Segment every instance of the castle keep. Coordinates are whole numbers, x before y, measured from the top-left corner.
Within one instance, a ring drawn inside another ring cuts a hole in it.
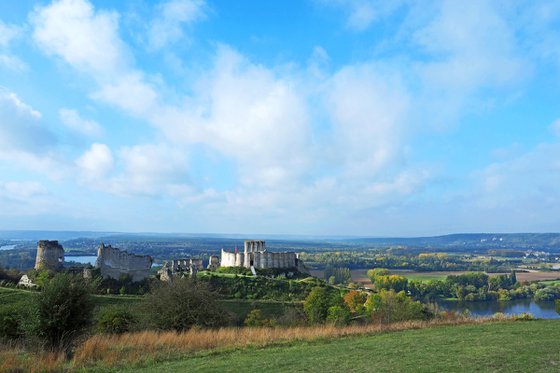
[[[244,252],[228,252],[223,249],[221,251],[221,261],[220,265],[223,267],[242,267],[249,268],[253,267],[257,269],[276,268],[297,268],[301,266],[301,264],[296,253],[292,252],[270,252],[266,250],[265,241],[244,241]]]
[[[98,247],[98,253],[96,267],[100,269],[103,278],[109,278],[118,279],[123,275],[127,275],[131,276],[133,281],[140,281],[149,276],[152,263],[152,259],[150,256],[142,255],[137,255],[122,251],[116,248],[112,248],[111,245],[104,245],[102,242]]]
[[[64,250],[62,246],[57,242],[59,241],[39,240],[37,246],[37,251],[35,264],[34,268],[37,270],[44,269],[56,271],[63,268],[64,260]]]

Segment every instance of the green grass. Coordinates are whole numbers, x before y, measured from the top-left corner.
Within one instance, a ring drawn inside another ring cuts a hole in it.
[[[538,282],[547,286],[560,286],[560,280],[546,280],[544,281],[540,281]]]
[[[409,280],[413,280],[422,282],[426,282],[436,280],[446,280],[447,274],[436,273],[428,272],[414,272],[404,271],[392,270],[391,273],[397,274],[405,277]]]
[[[225,311],[237,314],[240,320],[244,320],[248,312],[255,308],[261,309],[264,315],[269,318],[281,316],[287,308],[294,307],[302,307],[302,302],[283,302],[250,300],[223,300],[221,299],[217,301]],[[32,299],[39,292],[21,289],[5,288],[0,288],[0,310],[5,306],[22,304]],[[115,306],[135,306],[142,300],[143,296],[124,295],[126,296],[112,295],[94,295],[94,300],[99,309],[104,307]]]
[[[159,362],[147,367],[130,369],[135,372],[171,372],[186,371],[209,372],[232,372],[236,371],[257,372],[326,372],[330,371],[347,372],[543,372],[560,371],[560,321],[550,320],[540,320],[529,322],[509,322],[454,326],[396,332],[370,336],[351,337],[305,343],[298,342],[259,349],[255,348],[198,354],[177,361]]]

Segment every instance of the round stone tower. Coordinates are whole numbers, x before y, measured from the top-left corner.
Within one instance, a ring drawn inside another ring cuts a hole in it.
[[[64,250],[62,246],[57,241],[39,240],[37,246],[37,252],[35,266],[34,268],[37,270],[43,269],[54,270],[54,271],[59,270],[63,268],[64,258]]]

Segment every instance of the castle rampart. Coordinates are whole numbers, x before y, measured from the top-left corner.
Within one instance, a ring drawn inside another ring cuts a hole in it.
[[[133,281],[140,281],[149,276],[152,263],[152,258],[149,256],[132,254],[101,243],[98,247],[98,255],[96,265],[101,271],[102,278],[109,278],[118,279],[123,275],[130,275]]]
[[[252,266],[258,269],[275,268],[297,268],[299,259],[297,258],[297,254],[293,252],[271,252],[267,251],[265,241],[245,241],[243,253],[239,252],[228,252],[222,249],[221,254],[221,261],[220,265],[224,267],[242,267],[249,268]]]

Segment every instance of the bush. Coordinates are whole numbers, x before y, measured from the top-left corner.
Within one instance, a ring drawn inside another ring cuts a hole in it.
[[[263,313],[260,309],[253,309],[248,313],[244,323],[245,326],[254,327],[270,327],[274,326],[274,322],[271,320],[265,317]]]
[[[103,308],[98,316],[97,327],[98,332],[110,334],[120,334],[131,331],[137,322],[136,318],[127,308],[114,306],[116,307],[109,307]]]
[[[207,285],[196,281],[192,279],[177,279],[172,282],[161,283],[154,287],[144,301],[144,306],[149,323],[154,327],[161,330],[171,330],[182,331],[190,328],[194,326],[205,327],[215,327],[225,325],[227,320],[223,312],[215,300],[216,294],[210,291]]]
[[[20,307],[10,306],[4,306],[0,311],[0,338],[12,339],[16,339],[23,336],[24,332],[22,322],[22,311],[23,311]]]
[[[35,311],[33,325],[35,333],[51,348],[68,349],[71,345],[74,339],[87,329],[91,325],[94,306],[90,285],[82,279],[68,274],[57,274],[51,279],[45,281],[43,289],[35,299],[33,310]]]

